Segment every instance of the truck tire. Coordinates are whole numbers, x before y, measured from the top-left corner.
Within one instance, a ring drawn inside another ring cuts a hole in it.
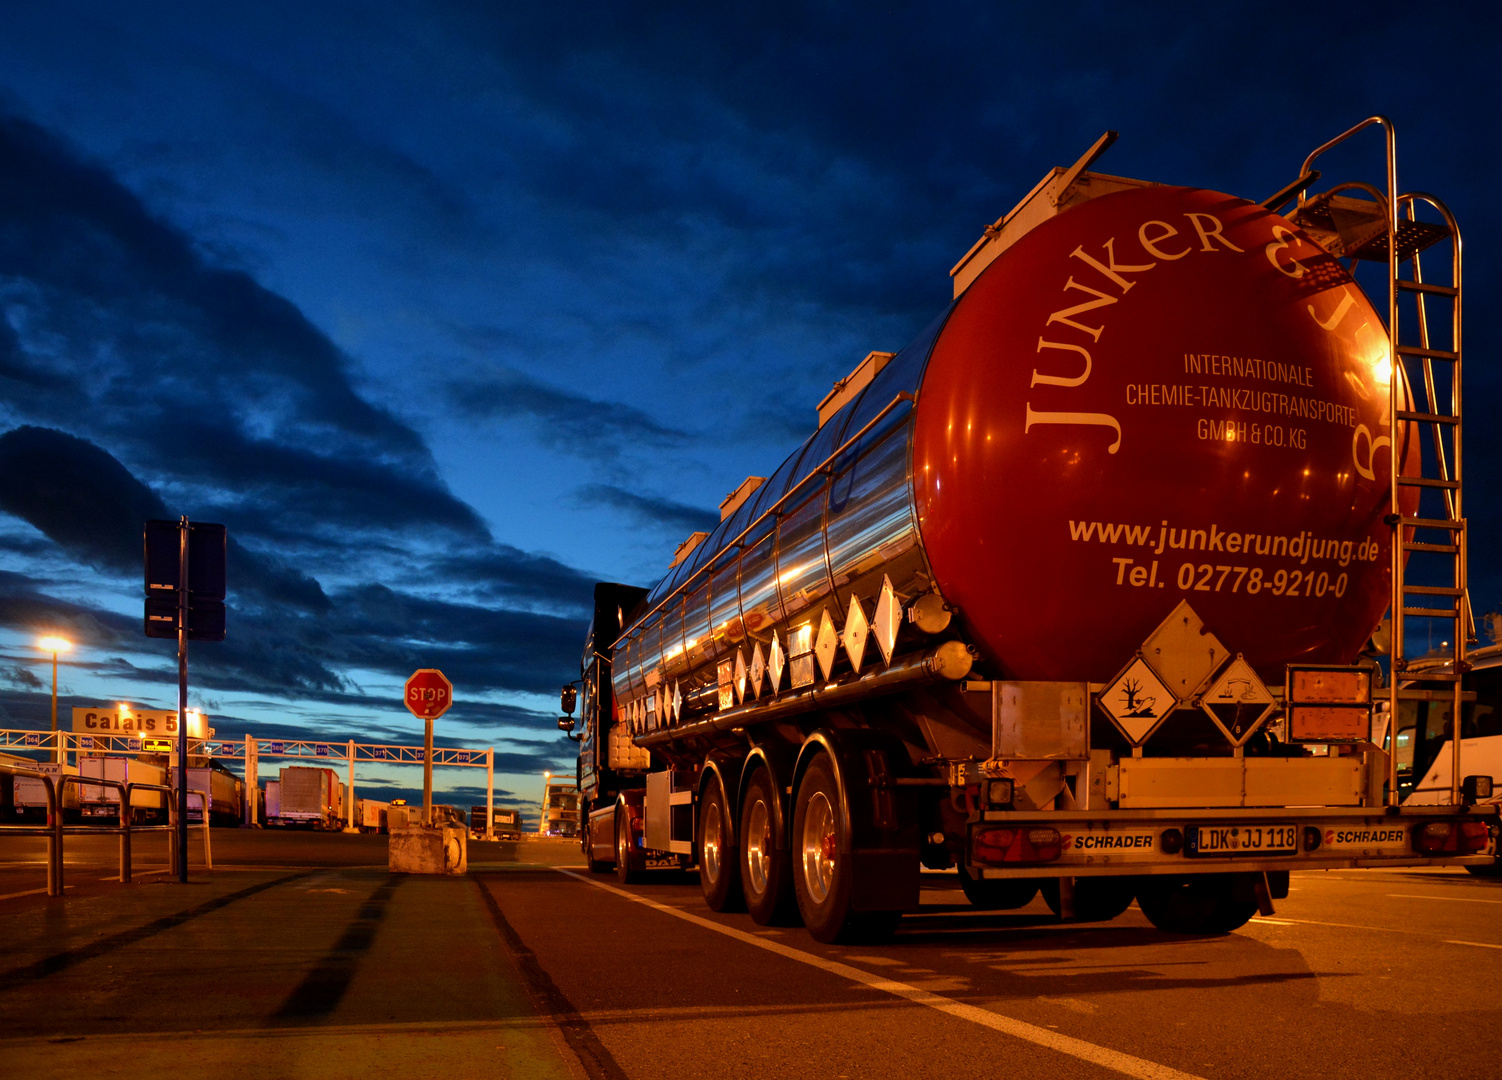
[[[1039,882],[1034,879],[979,880],[972,877],[962,863],[958,867],[961,886],[967,899],[973,907],[979,910],[1011,910],[1024,907],[1032,901],[1039,891]]]
[[[776,812],[777,795],[766,768],[756,770],[746,786],[740,819],[739,869],[744,902],[753,920],[761,926],[796,924],[796,908],[793,897],[789,851],[780,844],[775,833],[778,816]]]
[[[878,941],[890,935],[900,919],[900,912],[856,912],[853,903],[853,870],[849,853],[840,850],[850,827],[842,812],[838,786],[829,758],[821,752],[806,769],[797,792],[792,835],[793,881],[798,908],[806,928],[817,941],[828,944]]]
[[[644,858],[632,844],[632,833],[628,814],[619,809],[616,814],[616,861],[615,868],[618,881],[622,884],[632,884],[640,882],[644,876]]]
[[[1096,922],[1113,920],[1127,910],[1135,896],[1137,878],[1113,877],[1075,878],[1073,885],[1073,900],[1074,912],[1072,922]],[[1061,913],[1059,878],[1048,878],[1041,883],[1040,890],[1046,903],[1056,916]]]
[[[714,912],[740,911],[744,904],[739,881],[739,856],[733,833],[729,806],[719,778],[712,775],[706,783],[700,805],[698,844],[699,878],[706,903]]]
[[[1184,877],[1148,878],[1140,883],[1137,897],[1140,908],[1154,926],[1165,932],[1198,935],[1216,935],[1228,933],[1245,924],[1258,910],[1256,901],[1236,900],[1232,895],[1231,875],[1208,874]]]
[[[585,851],[588,868],[591,873],[600,874],[606,873],[613,869],[614,864],[608,861],[598,859],[595,854],[593,831],[595,825],[592,819],[586,827],[585,838]]]

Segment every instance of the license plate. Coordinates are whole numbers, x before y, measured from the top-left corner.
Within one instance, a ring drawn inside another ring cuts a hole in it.
[[[1189,856],[1210,857],[1296,854],[1299,849],[1299,834],[1297,825],[1285,824],[1190,825],[1185,832],[1185,854]]]

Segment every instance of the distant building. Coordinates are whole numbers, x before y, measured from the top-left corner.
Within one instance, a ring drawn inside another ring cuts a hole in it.
[[[550,779],[545,782],[538,834],[544,836],[574,837],[578,835],[579,825],[579,809],[577,784],[572,780]]]

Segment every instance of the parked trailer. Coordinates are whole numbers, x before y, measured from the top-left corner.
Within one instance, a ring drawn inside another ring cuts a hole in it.
[[[287,766],[280,770],[277,795],[277,810],[273,816],[268,783],[267,823],[284,826],[304,826],[316,829],[341,829],[342,787],[334,769],[300,766]]]
[[[21,821],[45,821],[48,803],[45,783],[38,779],[18,776],[13,778],[12,794],[14,816]],[[69,784],[61,787],[59,794],[59,803],[65,820],[77,819],[80,804],[78,784]],[[63,775],[78,775],[79,770],[76,766],[45,762],[28,761],[23,767],[52,777],[55,785]]]
[[[818,430],[766,480],[750,477],[723,502],[719,527],[688,538],[654,589],[598,584],[582,661],[581,820],[590,867],[633,881],[647,869],[697,865],[706,902],[717,911],[743,902],[759,924],[796,915],[821,942],[884,934],[917,905],[920,867],[956,867],[966,896],[979,908],[1019,908],[1040,892],[1060,916],[1109,920],[1133,902],[1163,931],[1224,934],[1285,894],[1290,869],[1488,864],[1495,844],[1496,805],[1401,805],[1370,721],[1379,669],[1360,655],[1387,607],[1398,608],[1397,667],[1407,665],[1401,623],[1411,612],[1448,618],[1461,661],[1469,622],[1459,464],[1459,237],[1448,211],[1427,196],[1355,197],[1352,184],[1306,198],[1313,170],[1266,202],[1088,172],[1106,137],[1070,169],[1055,169],[953,269],[954,303],[902,352],[873,352],[818,405]],[[1376,260],[1387,272],[1386,305],[1451,304],[1454,345],[1428,344],[1439,318],[1408,321],[1396,356],[1379,313],[1338,258]],[[1450,574],[1404,598],[1409,551]],[[1449,287],[1418,271],[1418,251],[1443,242]],[[1446,224],[1395,222],[1402,208],[1438,212]],[[1420,454],[1419,437],[1450,440],[1449,455]]]
[[[167,783],[168,770],[154,760],[104,755],[82,755],[79,759],[79,772],[81,776],[113,781],[119,783],[162,785]],[[79,785],[79,815],[86,819],[106,818],[118,820],[121,796],[117,789],[104,785]],[[132,791],[130,800],[133,824],[152,824],[165,823],[168,817],[164,793],[153,791]]]
[[[0,821],[13,821],[16,815],[14,796],[14,778],[12,774],[0,772]],[[33,769],[37,763],[34,758],[0,752],[0,764],[23,769]]]
[[[496,840],[516,840],[521,838],[521,824],[519,812],[512,809],[492,808],[492,831]],[[470,829],[472,838],[481,839],[485,834],[485,816],[488,808],[484,805],[470,806]]]
[[[360,811],[357,817],[362,831],[382,833],[388,831],[388,816],[389,802],[368,799],[362,799],[359,804]]]
[[[245,783],[242,779],[215,761],[203,767],[189,767],[188,774],[190,790],[208,791],[210,795],[210,821],[213,826],[234,826],[239,824],[244,814]],[[190,822],[202,822],[202,810],[196,800],[190,800],[188,816]]]

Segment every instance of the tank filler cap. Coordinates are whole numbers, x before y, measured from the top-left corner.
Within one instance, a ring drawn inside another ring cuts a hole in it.
[[[959,641],[948,641],[939,646],[928,662],[931,671],[940,676],[952,680],[959,680],[965,678],[973,668],[975,656],[970,647]]]
[[[929,592],[917,598],[907,610],[908,620],[921,631],[927,634],[936,634],[944,632],[949,626],[952,620],[953,610],[937,592]]]

